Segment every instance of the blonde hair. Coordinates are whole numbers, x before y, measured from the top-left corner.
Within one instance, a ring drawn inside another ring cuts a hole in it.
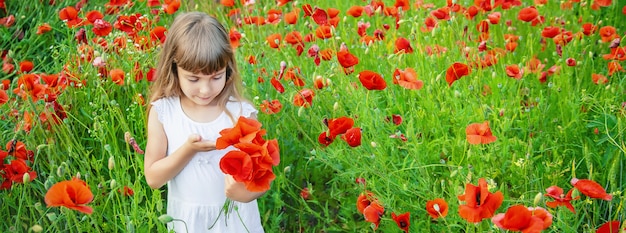
[[[180,85],[177,72],[177,66],[194,73],[211,74],[226,68],[226,81],[224,89],[216,98],[218,106],[233,119],[232,114],[226,108],[226,104],[232,96],[236,101],[247,101],[242,95],[242,80],[239,75],[234,54],[227,31],[219,21],[213,17],[201,12],[189,12],[180,14],[176,17],[167,32],[165,42],[160,53],[156,71],[156,79],[150,89],[150,103],[162,98],[183,95]],[[151,107],[149,103],[148,113]]]

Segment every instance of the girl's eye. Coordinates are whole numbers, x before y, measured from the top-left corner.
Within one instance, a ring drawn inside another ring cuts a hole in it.
[[[199,80],[197,79],[188,79],[188,81],[192,82],[196,82]]]
[[[220,74],[222,75],[218,75],[213,78],[214,80],[218,80],[226,76],[224,75],[226,74]]]

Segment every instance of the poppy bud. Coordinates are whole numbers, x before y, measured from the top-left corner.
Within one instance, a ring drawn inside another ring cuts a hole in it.
[[[115,188],[117,184],[115,179],[112,179],[110,182],[110,188],[113,189]]]
[[[81,179],[81,175],[80,172],[77,172],[76,176],[74,176],[78,179]]]
[[[113,156],[110,156],[108,160],[108,168],[109,170],[113,170],[115,166],[115,161]]]
[[[165,214],[160,216],[159,215],[158,220],[161,222],[165,224],[173,221],[174,220],[173,217],[172,217],[168,215]]]
[[[43,230],[42,226],[38,225],[38,224],[34,225],[30,228],[30,232],[31,231],[36,233],[44,231]]]
[[[51,176],[44,182],[44,186],[46,189],[47,191],[55,182],[53,181],[53,177]]]
[[[284,169],[284,173],[288,173],[291,169],[291,167],[290,166],[286,166]]]
[[[371,145],[372,147],[376,147],[377,146],[376,142],[373,142],[372,140]]]
[[[333,106],[333,110],[336,111],[339,107],[339,103],[337,102],[335,102]]]
[[[62,177],[64,173],[64,171],[63,166],[59,166],[57,169],[57,176]]]
[[[55,222],[57,218],[57,215],[54,213],[49,213],[46,215],[48,219],[52,222]]]
[[[28,173],[24,173],[23,178],[23,184],[28,184],[30,181],[30,174]]]
[[[541,203],[543,195],[540,191],[539,194],[538,192],[534,198],[533,202],[534,206],[539,206],[540,202]]]

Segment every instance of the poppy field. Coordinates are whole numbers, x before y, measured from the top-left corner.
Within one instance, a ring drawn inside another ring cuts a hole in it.
[[[626,2],[615,0],[377,0],[346,1],[234,0],[209,1],[151,0],[0,0],[0,52],[2,60],[0,99],[0,217],[1,232],[166,232],[166,188],[152,190],[145,182],[143,167],[149,87],[154,80],[158,53],[177,12],[202,11],[218,18],[228,30],[248,99],[259,111],[258,120],[280,150],[280,163],[273,167],[274,179],[268,192],[257,200],[265,232],[626,232],[626,89],[626,46],[620,43],[626,32]]]

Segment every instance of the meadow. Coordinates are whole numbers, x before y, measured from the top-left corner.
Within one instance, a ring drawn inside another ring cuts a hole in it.
[[[0,51],[2,62],[0,97],[0,204],[1,232],[166,232],[166,188],[153,190],[146,184],[143,172],[143,152],[146,142],[146,110],[160,46],[167,37],[167,28],[178,12],[204,11],[220,19],[228,29],[248,98],[257,108],[267,136],[278,140],[281,158],[270,190],[258,200],[265,232],[618,232],[626,228],[626,74],[623,68],[626,52],[620,41],[626,34],[626,2],[619,0],[413,0],[335,1],[243,0],[239,1],[121,0],[0,0]]]

